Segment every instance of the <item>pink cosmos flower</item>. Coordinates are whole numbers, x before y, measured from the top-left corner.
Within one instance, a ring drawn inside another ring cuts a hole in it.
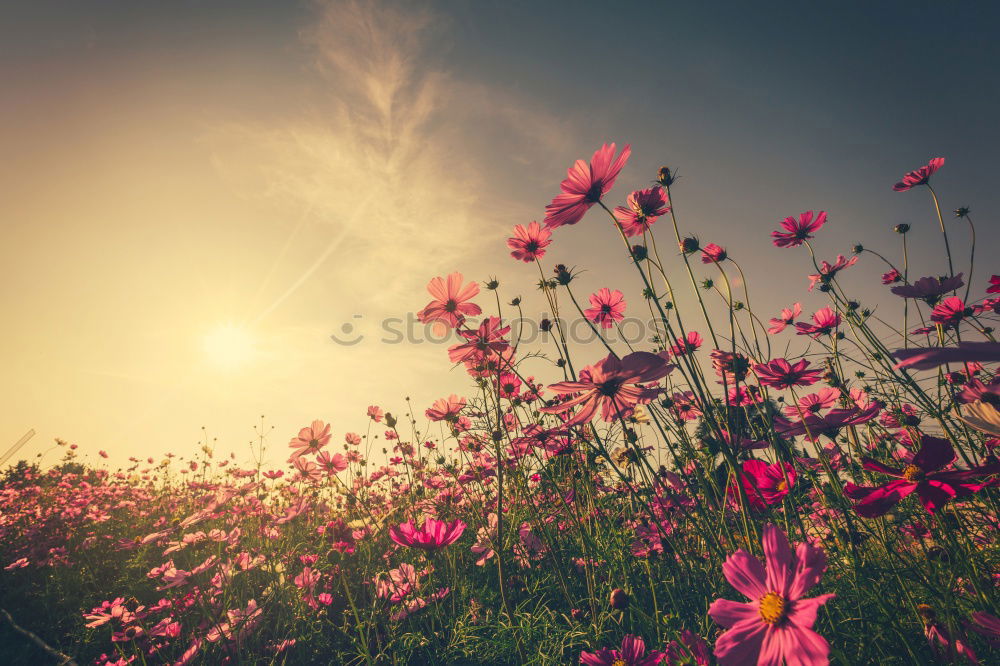
[[[729,385],[733,385],[745,379],[751,367],[749,359],[745,356],[741,354],[715,349],[710,354],[712,359],[713,367],[717,375],[721,379],[720,383],[724,383]]]
[[[785,231],[772,231],[773,244],[778,247],[796,247],[802,245],[804,241],[812,238],[812,234],[819,230],[827,221],[827,213],[822,211],[814,218],[814,213],[810,210],[800,214],[798,218],[792,217],[787,217],[780,223]]]
[[[790,491],[795,484],[796,473],[793,467],[787,463],[779,464],[769,464],[760,460],[752,459],[744,462],[742,466],[741,482],[748,500],[753,507],[759,510],[763,509],[768,505],[780,502]]]
[[[328,475],[332,476],[348,468],[347,458],[338,452],[331,457],[326,451],[318,453],[316,460],[320,469],[324,470]]]
[[[726,259],[728,255],[725,249],[718,245],[713,243],[710,243],[702,248],[701,262],[707,264],[720,263]]]
[[[786,389],[795,386],[808,386],[815,383],[821,379],[823,374],[823,369],[807,369],[810,364],[807,360],[803,359],[793,365],[784,359],[775,359],[766,364],[758,364],[753,368],[761,385],[771,386],[778,389]]]
[[[995,647],[1000,647],[1000,619],[985,612],[980,611],[972,613],[972,622],[970,626],[973,630],[982,635],[989,643]]]
[[[562,193],[556,196],[546,208],[545,225],[550,228],[574,224],[580,221],[589,208],[600,200],[613,186],[618,175],[630,156],[631,148],[627,145],[618,157],[614,160],[615,144],[611,143],[603,146],[595,152],[589,165],[580,159],[567,171],[567,178],[561,182]]]
[[[659,394],[660,389],[643,386],[640,382],[654,382],[666,376],[674,367],[661,356],[647,352],[635,352],[619,359],[611,355],[581,371],[579,381],[560,382],[549,387],[554,392],[560,394],[577,394],[569,400],[539,409],[544,413],[562,413],[580,405],[576,414],[563,425],[567,427],[589,422],[600,407],[602,419],[607,422],[630,415],[637,404],[647,404]]]
[[[318,482],[323,478],[321,468],[315,463],[308,460],[301,456],[293,456],[291,459],[293,465],[303,480],[311,482]]]
[[[971,379],[956,397],[957,400],[962,403],[971,403],[978,400],[986,403],[996,408],[1000,408],[1000,377],[996,377],[988,384],[984,384],[980,379]]]
[[[701,637],[685,629],[680,632],[680,643],[672,641],[667,645],[664,655],[664,659],[661,663],[665,666],[686,666],[692,664],[696,666],[709,666],[711,662],[711,656],[707,645]]]
[[[931,159],[927,165],[919,168],[904,175],[902,179],[893,186],[893,190],[898,192],[907,191],[917,186],[927,184],[931,175],[933,175],[945,162],[945,158],[939,157]]]
[[[690,354],[698,350],[703,343],[703,337],[697,332],[691,331],[682,339],[678,340],[677,344],[673,345],[670,350],[671,355],[675,357]]]
[[[987,486],[989,482],[975,481],[1000,472],[1000,462],[960,471],[942,471],[955,460],[956,455],[951,443],[947,440],[923,434],[920,449],[905,468],[890,467],[870,458],[863,458],[863,466],[867,469],[879,472],[898,479],[878,487],[861,487],[851,483],[845,484],[845,495],[859,502],[855,505],[856,512],[863,517],[871,518],[883,515],[909,494],[916,492],[925,509],[930,513],[936,513],[948,500],[969,496]]]
[[[393,604],[399,603],[418,588],[420,581],[420,577],[425,575],[424,571],[419,573],[413,565],[403,562],[398,568],[389,570],[387,575],[381,575],[374,580],[376,587],[376,595],[380,598],[388,599]]]
[[[508,349],[509,343],[504,336],[510,332],[510,326],[504,326],[501,319],[495,316],[490,316],[481,322],[477,330],[459,330],[458,333],[466,342],[449,347],[448,352],[450,361],[454,363],[467,363],[477,364],[491,356],[495,356],[504,352]]]
[[[788,419],[797,420],[803,415],[808,413],[817,414],[834,406],[841,395],[839,390],[832,388],[823,388],[816,392],[801,397],[795,405],[788,405],[783,408],[784,413]],[[871,403],[863,405],[858,405],[858,407],[863,409],[869,407]]]
[[[757,386],[732,386],[727,390],[726,404],[732,406],[749,406],[760,403],[765,399]]]
[[[671,397],[671,408],[678,419],[685,421],[690,421],[695,420],[702,415],[697,399],[692,391],[687,391],[683,393],[674,393]]]
[[[832,409],[824,415],[820,415],[811,411],[804,413],[805,418],[797,421],[790,421],[778,415],[774,416],[773,420],[774,428],[777,433],[787,437],[803,435],[810,441],[817,441],[821,434],[833,439],[841,428],[852,425],[858,425],[876,418],[881,410],[877,402],[864,409],[855,407],[843,409]]]
[[[824,307],[812,315],[813,324],[809,324],[802,322],[796,323],[795,326],[798,335],[809,335],[814,338],[818,338],[822,335],[828,335],[832,334],[841,322],[841,316],[828,307]]]
[[[449,523],[428,517],[419,529],[411,520],[389,529],[389,537],[396,543],[400,545],[429,551],[436,550],[456,542],[466,530],[466,524],[462,521],[457,519]]]
[[[954,276],[938,278],[932,277],[924,277],[917,280],[912,284],[892,287],[890,291],[895,294],[905,298],[921,299],[932,305],[938,302],[942,295],[956,290],[964,285],[963,272]]]
[[[930,318],[933,322],[943,325],[947,328],[957,326],[966,316],[966,307],[961,298],[955,297],[949,297],[933,308]]]
[[[498,378],[497,387],[501,397],[509,399],[516,398],[519,394],[522,383],[521,379],[512,373],[504,373]]]
[[[294,449],[292,455],[292,459],[304,455],[317,452],[329,442],[331,436],[330,431],[331,426],[320,420],[314,420],[310,427],[306,427],[301,429],[296,437],[289,442],[289,446]]]
[[[901,273],[896,269],[892,268],[881,276],[881,280],[883,285],[887,285],[896,283],[902,281],[903,277]]]
[[[796,302],[791,309],[783,307],[780,318],[771,318],[769,324],[768,333],[775,334],[782,332],[786,327],[795,323],[794,320],[800,316],[802,311],[801,303]]]
[[[513,230],[515,236],[507,239],[507,245],[512,251],[510,256],[528,263],[544,256],[546,247],[551,243],[552,232],[547,228],[541,227],[536,221],[532,221],[526,229],[523,225],[516,225]]]
[[[821,263],[818,274],[811,274],[807,276],[810,281],[808,290],[812,291],[817,284],[825,285],[829,284],[840,271],[857,263],[859,256],[854,256],[847,260],[843,255],[838,255],[833,265],[824,260]]]
[[[660,663],[664,656],[663,652],[653,650],[647,655],[644,640],[640,637],[632,635],[625,635],[622,641],[620,650],[603,648],[594,653],[583,651],[580,656],[580,663],[589,666],[654,666]]]
[[[826,557],[823,549],[801,543],[793,554],[785,532],[773,525],[766,525],[762,539],[766,561],[766,570],[756,558],[741,549],[730,555],[723,566],[723,573],[730,584],[751,600],[748,604],[717,598],[709,609],[709,616],[728,630],[717,639],[714,653],[723,666],[751,664],[764,664],[775,666],[784,662],[804,666],[821,666],[829,663],[829,646],[826,640],[812,629],[820,607],[836,595],[828,594],[806,599],[802,596],[817,583],[826,568]]]
[[[892,355],[900,361],[894,367],[898,368],[911,367],[918,370],[925,370],[949,363],[959,363],[976,361],[983,362],[1000,362],[1000,343],[994,342],[961,342],[953,347],[914,348],[896,350]]]
[[[432,406],[426,410],[425,414],[427,418],[433,421],[451,420],[455,420],[460,412],[466,405],[466,398],[461,398],[452,393],[448,398],[442,398],[435,401]]]
[[[632,192],[627,199],[627,207],[619,206],[614,209],[615,218],[619,221],[627,237],[640,236],[649,229],[658,217],[668,212],[667,198],[665,190],[658,186],[651,188]]]
[[[444,277],[435,277],[429,282],[427,289],[434,299],[418,313],[418,320],[423,323],[439,321],[451,328],[456,327],[466,316],[473,316],[481,314],[481,309],[478,305],[468,302],[479,293],[479,287],[474,281],[462,287],[463,277],[461,273],[456,272]]]
[[[371,419],[376,423],[380,423],[384,417],[384,413],[382,409],[378,406],[372,405],[367,408],[367,416]]]
[[[607,329],[612,327],[614,323],[623,320],[626,304],[623,294],[618,290],[611,291],[607,288],[602,288],[597,292],[590,295],[589,299],[592,306],[584,312],[587,319]]]
[[[986,289],[986,293],[1000,293],[1000,275],[992,275],[990,278],[990,286]]]

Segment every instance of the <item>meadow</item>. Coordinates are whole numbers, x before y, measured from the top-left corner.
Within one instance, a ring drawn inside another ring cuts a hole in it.
[[[541,221],[514,227],[506,250],[524,269],[523,289],[538,289],[553,316],[536,322],[544,344],[524,344],[508,323],[521,309],[493,279],[477,282],[457,272],[429,280],[429,302],[414,294],[421,321],[453,337],[440,362],[468,376],[456,393],[430,404],[359,407],[356,424],[307,423],[297,432],[274,432],[262,421],[249,466],[215,454],[209,441],[197,456],[134,457],[128,467],[83,464],[71,442],[58,463],[44,467],[23,460],[0,473],[0,650],[10,664],[605,664],[984,664],[1000,662],[1000,560],[999,531],[1000,351],[993,325],[1000,308],[1000,278],[976,264],[975,228],[969,208],[949,212],[932,185],[945,160],[936,158],[885,187],[928,201],[926,223],[941,234],[938,266],[910,265],[906,224],[896,226],[897,248],[857,246],[829,261],[818,256],[815,244],[836,245],[837,221],[821,210],[798,212],[776,221],[770,239],[783,260],[802,265],[802,283],[788,286],[743,273],[738,252],[698,238],[683,226],[683,181],[667,166],[631,194],[615,183],[632,150],[608,144],[572,166]],[[607,257],[634,267],[634,283],[581,294],[574,280],[584,267],[547,264],[545,250],[563,234],[587,234],[608,248]],[[861,259],[885,266],[881,283],[851,294],[839,278]],[[779,313],[754,310],[753,289],[783,292],[789,306]],[[651,322],[642,341],[621,330],[627,314]],[[585,322],[594,342],[583,347],[570,340],[569,322]],[[264,464],[270,454],[288,462],[277,468]]]

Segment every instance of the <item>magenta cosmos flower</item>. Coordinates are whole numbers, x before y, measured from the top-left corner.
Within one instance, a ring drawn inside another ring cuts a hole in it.
[[[836,261],[832,264],[824,260],[822,261],[817,274],[811,274],[807,276],[810,282],[808,290],[812,291],[817,284],[821,284],[825,285],[829,284],[840,271],[853,265],[858,262],[859,256],[854,256],[848,259],[842,255],[838,255]]]
[[[957,326],[966,316],[966,306],[962,299],[958,297],[950,297],[934,307],[930,316],[931,321],[942,325],[947,328]]]
[[[766,525],[762,539],[767,569],[752,555],[741,549],[730,555],[723,566],[723,573],[731,585],[751,600],[744,603],[722,599],[715,600],[709,609],[709,615],[727,630],[717,640],[714,653],[723,666],[753,664],[777,666],[783,663],[805,666],[819,666],[829,663],[829,646],[826,640],[812,629],[820,607],[836,595],[826,594],[807,599],[803,597],[820,579],[826,568],[826,556],[822,549],[803,543],[793,553],[785,533],[775,525]]]
[[[827,213],[822,211],[815,218],[812,210],[801,213],[798,217],[787,217],[780,223],[784,231],[772,231],[773,244],[778,247],[796,247],[802,245],[805,240],[812,238],[812,234],[819,230],[825,223],[827,219]]]
[[[701,262],[707,264],[716,263],[720,263],[726,259],[728,255],[725,249],[718,245],[713,243],[710,243],[702,248]]]
[[[896,350],[893,355],[898,361],[896,368],[911,367],[918,370],[930,369],[946,363],[983,362],[1000,362],[1000,343],[994,342],[961,342],[953,347],[914,348]]]
[[[880,404],[874,403],[864,408],[858,407],[830,409],[824,416],[812,410],[804,411],[804,419],[796,421],[791,421],[779,415],[774,415],[773,424],[776,432],[786,437],[804,435],[808,441],[817,441],[822,434],[832,439],[835,438],[840,429],[844,427],[864,423],[877,417],[881,410]]]
[[[604,328],[611,328],[615,322],[621,321],[624,317],[626,303],[622,292],[618,290],[611,291],[607,288],[603,288],[588,297],[592,307],[585,310],[584,314],[591,322],[599,324]]]
[[[619,359],[612,355],[581,371],[579,381],[561,382],[548,387],[557,394],[578,394],[567,401],[539,409],[545,413],[564,413],[579,405],[576,415],[563,424],[567,427],[589,422],[600,407],[602,419],[607,422],[629,415],[637,404],[647,404],[660,393],[660,388],[643,386],[640,382],[654,382],[666,376],[674,367],[661,356],[647,352],[635,352]]]
[[[460,520],[446,522],[431,518],[427,518],[419,529],[410,521],[389,528],[389,537],[396,543],[403,546],[421,549],[427,551],[436,550],[453,543],[459,539],[466,529],[466,524]]]
[[[663,652],[652,650],[647,655],[644,640],[640,637],[632,635],[625,635],[622,641],[620,650],[603,648],[594,653],[582,652],[580,656],[580,663],[589,666],[654,666],[660,663],[665,656]]]
[[[698,350],[703,343],[703,338],[697,331],[690,331],[674,345],[670,348],[670,354],[676,357],[691,354]]]
[[[771,318],[769,324],[768,333],[775,334],[782,332],[788,326],[794,324],[796,319],[801,315],[802,308],[800,303],[795,303],[792,308],[783,308],[779,318]]]
[[[310,426],[301,429],[296,437],[290,440],[289,445],[294,450],[292,454],[292,459],[305,455],[319,452],[330,441],[331,435],[330,433],[331,427],[320,420],[314,420]]]
[[[628,196],[625,207],[619,206],[614,209],[614,215],[620,224],[626,236],[640,236],[651,227],[658,217],[668,212],[667,197],[665,191],[659,186],[652,188],[634,191]]]
[[[589,165],[582,160],[578,160],[567,172],[567,178],[561,182],[562,193],[556,196],[546,208],[545,224],[549,229],[578,223],[583,215],[611,189],[618,175],[630,156],[631,148],[627,145],[615,160],[614,156],[616,145],[612,143],[603,146],[595,152]]]
[[[945,158],[939,157],[931,159],[927,165],[919,168],[904,175],[902,179],[893,186],[893,190],[898,192],[907,191],[917,186],[927,184],[931,175],[941,168],[945,162]]]
[[[827,334],[832,334],[842,321],[840,315],[828,307],[824,307],[812,315],[813,324],[809,324],[803,322],[795,323],[795,327],[798,335],[809,335],[814,338],[818,338],[822,335]]]
[[[807,360],[803,359],[793,365],[786,360],[778,358],[773,360],[766,364],[759,364],[754,367],[754,371],[761,385],[771,386],[778,389],[786,389],[795,386],[808,386],[820,380],[823,374],[823,369],[807,369],[810,364]]]
[[[796,481],[796,473],[793,467],[787,463],[779,464],[769,464],[760,460],[752,459],[743,462],[740,480],[749,502],[755,508],[762,511],[766,506],[780,502],[788,494]]]
[[[481,309],[477,304],[467,302],[479,293],[479,286],[473,281],[463,287],[463,277],[461,273],[456,272],[444,277],[435,277],[429,282],[427,289],[434,299],[418,313],[418,320],[425,324],[434,321],[440,321],[452,328],[456,326],[467,316],[473,316],[481,314]]]
[[[552,231],[543,227],[533,220],[527,228],[522,225],[516,225],[513,230],[515,236],[507,239],[507,245],[512,251],[510,256],[528,263],[545,255],[545,249],[551,242]]]
[[[1000,463],[963,470],[943,470],[954,461],[956,455],[951,443],[945,439],[924,435],[921,439],[921,449],[903,469],[882,464],[870,458],[863,458],[863,467],[898,479],[874,488],[860,487],[850,483],[845,484],[845,494],[852,499],[859,501],[854,510],[862,517],[871,518],[883,515],[909,494],[916,492],[925,509],[930,513],[936,513],[948,500],[969,496],[987,486],[989,482],[976,481],[990,475],[1000,473]]]

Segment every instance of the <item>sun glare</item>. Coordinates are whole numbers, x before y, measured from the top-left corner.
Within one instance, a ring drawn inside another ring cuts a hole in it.
[[[219,324],[208,332],[203,339],[203,349],[207,357],[215,364],[226,369],[235,369],[245,365],[253,358],[255,351],[253,338],[248,330],[244,327],[230,323]]]

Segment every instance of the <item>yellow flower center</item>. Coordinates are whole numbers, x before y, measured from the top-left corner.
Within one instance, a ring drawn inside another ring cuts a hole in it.
[[[782,597],[775,593],[769,592],[760,599],[759,606],[759,613],[762,620],[768,624],[775,624],[781,621],[785,617],[786,611],[786,602]]]
[[[787,490],[788,487],[786,482],[783,480],[777,484],[776,488],[779,492],[783,492]]]
[[[623,659],[619,658],[612,662],[612,666],[628,666],[626,661]]]
[[[903,479],[912,483],[918,482],[924,478],[924,473],[922,469],[916,465],[910,464],[905,467],[903,471]]]

